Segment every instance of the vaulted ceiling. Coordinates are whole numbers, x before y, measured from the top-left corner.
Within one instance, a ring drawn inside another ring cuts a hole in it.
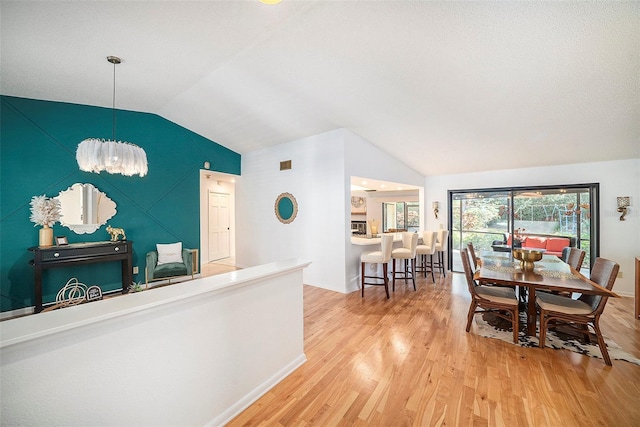
[[[1,94],[109,107],[112,103],[113,67],[104,59],[111,54],[123,59],[117,70],[117,108],[156,113],[242,154],[337,128],[350,129],[426,176],[431,175],[621,159],[640,157],[640,2],[511,2],[307,1],[285,0],[272,7],[256,1],[71,1],[1,1]]]

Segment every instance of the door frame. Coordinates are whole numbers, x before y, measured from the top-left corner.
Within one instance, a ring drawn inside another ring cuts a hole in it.
[[[236,250],[236,222],[235,197],[236,195],[235,182],[238,176],[229,174],[201,169],[200,172],[200,229],[200,261],[205,260],[205,264],[209,258],[208,217],[208,203],[209,191],[220,193],[229,194],[229,258],[235,260]]]

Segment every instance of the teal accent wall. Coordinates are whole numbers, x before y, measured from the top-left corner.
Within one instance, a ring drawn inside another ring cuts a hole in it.
[[[44,194],[52,198],[76,182],[92,184],[105,193],[117,204],[117,213],[109,222],[111,226],[124,228],[128,239],[134,242],[133,263],[140,269],[134,280],[144,282],[144,262],[146,253],[155,248],[156,243],[183,242],[183,247],[198,248],[200,233],[199,171],[205,161],[211,162],[211,170],[239,175],[241,170],[241,155],[157,115],[121,110],[117,111],[117,139],[137,144],[146,151],[150,171],[145,177],[113,175],[104,172],[97,174],[80,171],[75,158],[76,148],[80,141],[89,137],[110,139],[112,130],[112,110],[108,108],[3,96],[1,100],[0,159],[0,218],[1,312],[33,305],[33,270],[29,263],[33,255],[27,249],[38,244],[38,228],[29,220],[31,196]],[[73,276],[86,285],[100,284],[104,292],[120,288],[120,263],[115,262],[46,270],[43,275],[43,298],[45,303],[53,301],[58,290]],[[69,243],[110,240],[105,225],[92,234],[77,234],[58,223],[54,227],[54,236],[67,236]]]

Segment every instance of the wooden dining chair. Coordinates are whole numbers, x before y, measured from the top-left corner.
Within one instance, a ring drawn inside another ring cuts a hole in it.
[[[468,319],[465,332],[469,332],[472,320],[476,313],[480,313],[493,312],[495,315],[512,323],[514,343],[518,343],[519,324],[518,303],[518,299],[514,290],[507,287],[490,286],[480,285],[476,283],[473,277],[473,272],[471,268],[470,256],[467,248],[463,248],[460,252],[464,271],[470,293],[472,298],[468,314]]]
[[[478,266],[478,259],[476,255],[474,247],[472,242],[468,242],[467,244],[467,248],[469,253],[469,255],[473,263],[474,269],[475,270],[477,270]]]
[[[612,365],[599,324],[599,320],[608,299],[606,296],[582,294],[577,300],[559,295],[548,293],[539,293],[535,299],[540,311],[540,348],[545,349],[546,334],[550,321],[565,323],[577,327],[589,342],[589,335],[588,326],[592,327],[597,337],[599,347],[606,365]],[[612,289],[619,270],[619,265],[613,261],[602,258],[597,258],[591,272],[590,280],[610,290]]]
[[[568,264],[579,272],[583,263],[584,259],[586,255],[586,251],[574,247],[570,247],[569,252],[566,263]]]

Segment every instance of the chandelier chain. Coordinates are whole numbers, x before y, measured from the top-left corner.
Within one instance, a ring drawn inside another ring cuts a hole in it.
[[[113,86],[112,109],[112,137],[115,142],[116,140],[116,113],[115,109],[116,89],[116,66],[117,62],[113,61]]]

